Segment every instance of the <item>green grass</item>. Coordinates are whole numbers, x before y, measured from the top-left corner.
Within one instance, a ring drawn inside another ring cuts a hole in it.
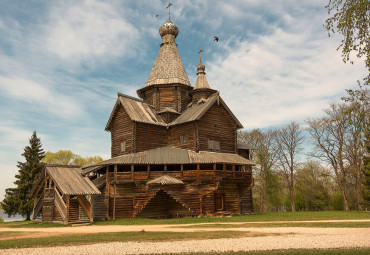
[[[258,213],[250,215],[235,215],[231,217],[202,217],[198,218],[194,217],[189,217],[173,219],[140,219],[136,218],[132,219],[124,218],[126,219],[119,219],[107,221],[97,221],[93,224],[98,225],[134,225],[179,224],[201,223],[224,222],[250,222],[273,221],[292,221],[315,220],[334,220],[357,219],[370,219],[370,213],[365,212],[353,211],[321,211],[319,212],[298,212],[294,213],[288,212]]]
[[[49,222],[40,223],[29,221],[16,221],[12,222],[4,222],[0,223],[0,229],[5,227],[8,228],[44,228],[59,227],[63,227],[67,226],[62,224],[56,223],[47,223]]]
[[[294,249],[282,250],[262,251],[240,252],[213,253],[187,253],[187,255],[278,255],[282,254],[299,255],[335,255],[366,255],[370,254],[370,248],[351,248],[349,249]],[[170,255],[168,254],[161,254],[164,255]]]
[[[223,238],[238,238],[245,237],[274,235],[276,234],[271,234],[247,232],[227,231],[219,232],[221,231],[212,231],[208,232],[190,232],[186,233],[178,232],[129,232],[107,233],[85,234],[77,234],[56,236],[37,238],[24,238],[5,240],[0,240],[0,249],[18,248],[37,247],[63,246],[110,242],[120,242],[135,241],[140,242],[151,241],[160,242],[164,241],[189,240],[214,239]]]
[[[292,222],[290,223],[254,223],[232,224],[209,224],[182,226],[180,227],[185,228],[249,228],[270,227],[307,227],[330,228],[370,228],[370,222],[322,222],[302,223],[298,223]]]

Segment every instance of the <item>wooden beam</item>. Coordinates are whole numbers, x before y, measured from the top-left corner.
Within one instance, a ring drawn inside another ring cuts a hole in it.
[[[113,220],[115,220],[116,205],[116,184],[114,184],[114,194],[113,209]]]
[[[131,180],[134,180],[134,164],[131,164]]]
[[[116,184],[117,180],[117,171],[118,167],[116,163],[114,166],[114,181]]]
[[[66,199],[67,213],[67,218],[66,216],[67,220],[65,223],[67,226],[69,219],[70,205],[70,195],[66,195]]]
[[[150,165],[147,165],[147,179],[150,179]]]
[[[181,164],[181,178],[183,178],[183,164]]]
[[[203,195],[200,195],[200,215],[203,215]]]
[[[234,180],[235,178],[235,164],[232,165],[233,175]]]
[[[200,165],[198,162],[197,167],[197,179],[201,178],[200,177]]]
[[[106,209],[107,207],[106,218],[109,219],[110,219],[109,212],[110,196],[110,190],[109,173],[109,164],[106,168]]]
[[[164,172],[167,173],[167,166],[168,165],[164,164]]]
[[[224,162],[223,167],[223,173],[225,176],[226,170],[226,164]]]

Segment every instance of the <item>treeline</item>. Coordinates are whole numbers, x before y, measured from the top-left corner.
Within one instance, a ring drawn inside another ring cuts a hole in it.
[[[251,152],[251,159],[258,164],[254,168],[255,185],[253,189],[253,195],[255,210],[260,212],[288,210],[293,212],[297,210],[365,210],[369,209],[370,191],[370,138],[369,134],[370,128],[370,94],[368,88],[360,86],[356,91],[348,90],[348,97],[337,103],[331,104],[324,112],[322,117],[306,119],[304,127],[296,122],[292,122],[279,129],[255,130],[239,133],[239,139],[255,148]]]
[[[83,167],[95,164],[103,161],[103,159],[99,156],[92,156],[82,157],[79,155],[73,153],[72,151],[68,150],[60,150],[54,153],[49,151],[44,154],[44,159],[43,157],[42,162],[49,164],[68,165],[76,165],[82,167]]]

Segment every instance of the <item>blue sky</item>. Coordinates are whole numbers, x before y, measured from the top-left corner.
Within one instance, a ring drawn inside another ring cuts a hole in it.
[[[159,50],[161,41],[158,31],[159,27],[167,21],[167,1],[154,0],[70,1],[33,1],[1,0],[0,5],[0,169],[2,176],[0,180],[0,200],[4,195],[4,189],[13,185],[17,161],[23,161],[21,154],[33,131],[37,131],[42,141],[45,151],[70,150],[82,156],[100,155],[107,160],[110,156],[110,136],[104,129],[119,92],[136,97],[136,90],[144,86]],[[327,15],[325,5],[327,0],[294,1],[282,0],[235,0],[225,1],[203,0],[174,0],[170,18],[180,29],[177,41],[179,52],[190,81],[194,85],[200,49],[204,50],[202,56],[210,86],[218,91],[246,129],[275,127],[285,124],[292,120],[303,123],[306,118],[320,115],[330,102],[338,101],[345,93],[345,88],[352,88],[358,79],[365,75],[366,70],[362,61],[357,60],[354,65],[344,64],[336,50],[341,36],[328,37],[323,25]],[[213,35],[221,38],[217,44],[213,40]]]

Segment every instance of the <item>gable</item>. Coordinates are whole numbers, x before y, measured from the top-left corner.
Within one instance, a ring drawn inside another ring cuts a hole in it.
[[[113,119],[116,113],[121,106],[128,115],[131,120],[138,122],[151,124],[165,126],[167,125],[157,113],[154,108],[149,105],[145,103],[141,100],[119,93],[118,97],[109,119],[105,129],[105,130],[110,132]]]
[[[216,104],[219,105],[223,105],[222,106],[235,124],[237,128],[243,128],[242,124],[239,121],[231,111],[226,104],[219,95],[220,94],[216,93],[215,94],[211,96],[207,99],[201,99],[196,103],[191,104],[185,111],[181,113],[181,115],[172,122],[171,121],[170,125],[176,125],[184,123],[201,119],[209,110],[212,106]]]

